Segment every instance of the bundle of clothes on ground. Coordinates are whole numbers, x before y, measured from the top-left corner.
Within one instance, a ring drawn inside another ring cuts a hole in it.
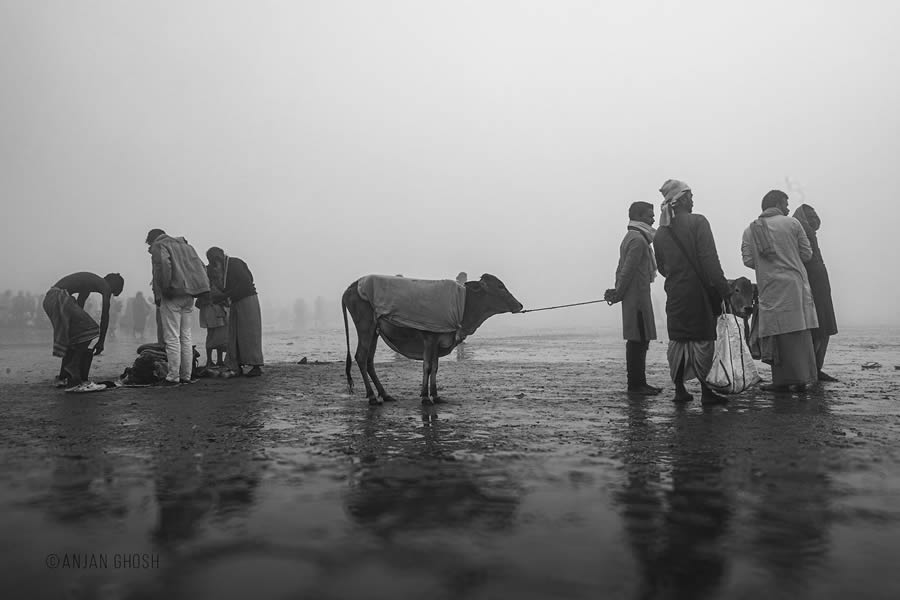
[[[137,351],[138,357],[131,366],[126,368],[119,379],[120,383],[125,386],[145,386],[161,384],[166,378],[168,371],[168,364],[164,344],[158,343],[147,343],[138,347]],[[194,346],[193,351],[192,379],[202,375],[202,370],[198,367],[199,353]]]

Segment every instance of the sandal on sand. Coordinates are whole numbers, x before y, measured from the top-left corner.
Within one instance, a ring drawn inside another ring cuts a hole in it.
[[[108,389],[107,387],[108,386],[88,381],[90,382],[85,382],[67,389],[65,391],[68,393],[84,393],[102,391]]]

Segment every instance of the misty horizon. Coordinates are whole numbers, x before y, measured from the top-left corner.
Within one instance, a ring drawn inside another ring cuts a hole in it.
[[[900,211],[892,200],[894,163],[900,152],[900,41],[892,29],[900,10],[893,2],[758,4],[737,9],[706,1],[675,8],[657,1],[608,6],[586,2],[318,3],[180,3],[176,6],[101,1],[89,4],[7,2],[0,10],[0,69],[7,83],[2,105],[2,184],[5,230],[0,288],[42,293],[63,276],[76,271],[119,272],[126,278],[123,299],[150,290],[150,258],[143,240],[151,227],[185,238],[202,254],[212,245],[246,261],[254,276],[266,318],[299,298],[325,297],[339,323],[340,295],[349,283],[369,272],[435,279],[496,274],[527,309],[596,299],[612,284],[631,201],[651,201],[659,212],[661,183],[672,177],[693,187],[696,211],[709,219],[726,277],[753,276],[740,259],[741,233],[759,213],[761,196],[774,187],[788,192],[792,211],[806,201],[822,218],[819,240],[830,275],[839,326],[900,325],[884,301],[900,290],[900,280],[891,266],[893,227]],[[600,304],[528,315],[496,317],[484,327],[612,327],[620,322],[620,309]],[[654,305],[665,301],[661,276],[653,285]]]

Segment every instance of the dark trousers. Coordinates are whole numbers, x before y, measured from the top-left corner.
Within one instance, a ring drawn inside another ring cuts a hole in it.
[[[649,345],[643,325],[642,312],[638,311],[639,334],[642,340],[626,340],[626,347],[627,384],[629,389],[647,385],[645,372],[646,366],[646,357]]]
[[[65,355],[62,360],[62,364],[59,376],[60,379],[66,379],[73,385],[89,380],[88,379],[93,356],[93,351],[89,346],[90,342],[85,342],[68,348]]]
[[[645,372],[646,364],[646,357],[649,346],[649,341],[626,341],[626,350],[627,382],[628,388],[634,388],[646,385],[646,376]]]

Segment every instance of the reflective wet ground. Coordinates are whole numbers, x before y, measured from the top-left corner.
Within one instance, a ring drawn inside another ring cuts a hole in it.
[[[666,395],[651,399],[631,398],[618,391],[624,386],[619,343],[608,342],[591,362],[501,361],[472,346],[470,358],[442,363],[439,380],[447,403],[424,410],[417,400],[418,364],[401,361],[378,365],[384,383],[401,401],[370,410],[360,393],[347,397],[342,364],[277,365],[259,379],[209,380],[173,389],[123,389],[72,398],[37,382],[1,384],[0,517],[7,542],[0,551],[3,597],[16,598],[528,598],[900,598],[900,400],[900,371],[893,371],[890,351],[870,349],[885,366],[877,371],[860,370],[863,355],[850,344],[834,349],[832,372],[843,380],[798,396],[751,393],[733,398],[728,407],[674,406]],[[651,350],[651,381],[665,382],[664,353],[655,345]],[[528,341],[505,341],[500,346],[528,347]]]

